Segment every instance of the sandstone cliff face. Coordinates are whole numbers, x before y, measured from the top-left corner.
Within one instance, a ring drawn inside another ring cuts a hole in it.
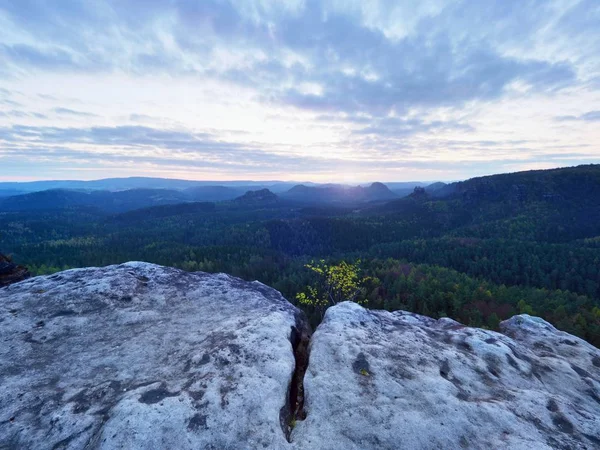
[[[502,323],[503,334],[465,327],[449,319],[436,320],[404,312],[370,311],[350,302],[331,307],[311,340],[308,370],[303,377],[305,322],[301,313],[272,289],[219,274],[188,273],[145,263],[130,263],[118,266],[73,270],[47,277],[34,278],[0,290],[0,448],[72,449],[157,448],[198,449],[401,449],[462,448],[487,449],[600,448],[600,351],[576,337],[560,332],[539,318],[521,315]],[[292,420],[291,412],[300,408],[304,392],[306,420]]]

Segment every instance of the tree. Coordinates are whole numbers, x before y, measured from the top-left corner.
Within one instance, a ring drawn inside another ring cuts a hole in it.
[[[519,314],[526,314],[533,315],[535,314],[532,307],[528,304],[525,302],[526,301],[522,299],[518,302],[517,307],[519,311]]]
[[[317,263],[306,264],[305,267],[309,269],[317,275],[315,283],[306,287],[306,290],[297,294],[296,299],[300,304],[310,306],[315,308],[321,312],[321,318],[328,307],[344,301],[353,301],[361,304],[366,303],[365,299],[359,297],[364,296],[365,292],[364,284],[370,278],[362,278],[360,275],[359,261],[352,264],[342,261],[338,264],[332,265],[327,264],[325,260],[321,260]]]
[[[494,312],[488,317],[487,322],[488,327],[492,330],[498,330],[500,322],[498,315]]]

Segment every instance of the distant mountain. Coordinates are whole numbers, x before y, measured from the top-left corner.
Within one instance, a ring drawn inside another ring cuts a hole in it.
[[[289,190],[281,194],[284,198],[301,201],[309,199],[311,202],[315,202],[313,200],[316,196],[319,191],[316,190],[316,188],[303,185],[296,185]]]
[[[19,195],[27,193],[26,191],[22,191],[14,189],[0,189],[0,198],[3,198],[12,196]]]
[[[399,196],[392,192],[385,184],[376,182],[366,187],[358,186],[333,185],[319,186],[314,186],[298,185],[286,192],[280,194],[282,198],[300,203],[309,204],[357,204],[376,201],[383,201],[393,199]]]
[[[434,197],[443,197],[460,198],[471,203],[476,202],[489,202],[518,203],[523,204],[535,202],[548,202],[568,206],[575,202],[579,204],[591,202],[595,204],[600,202],[600,165],[580,165],[582,166],[545,170],[535,170],[473,178],[465,181],[453,183],[444,186],[434,192]]]
[[[180,191],[160,189],[133,189],[119,192],[99,191],[85,192],[61,189],[53,189],[0,199],[0,211],[23,211],[50,210],[80,207],[86,207],[95,208],[107,212],[122,212],[151,206],[181,203],[188,201],[188,197]]]
[[[545,170],[537,170],[478,177],[455,183],[434,183],[425,187],[416,187],[408,197],[421,199],[450,201],[470,209],[479,204],[479,208],[503,205],[503,211],[517,211],[534,205],[545,204],[568,209],[576,206],[580,207],[584,205],[600,205],[600,164]],[[383,209],[391,210],[396,205],[404,205],[409,198],[388,202]]]
[[[187,201],[205,201],[214,202],[231,200],[242,195],[246,192],[267,189],[276,194],[283,194],[297,186],[301,185],[310,188],[326,188],[332,191],[324,196],[330,198],[319,203],[352,203],[386,199],[408,195],[415,186],[424,186],[422,182],[410,182],[376,183],[372,185],[359,187],[336,184],[323,184],[308,182],[302,183],[283,181],[257,181],[245,180],[223,181],[202,181],[146,177],[129,177],[127,178],[111,178],[87,181],[75,180],[49,180],[29,182],[0,182],[0,198],[51,190],[63,190],[87,192],[98,191],[109,191],[114,192],[141,189],[154,189],[182,191],[188,195]],[[313,194],[307,194],[307,198],[311,198]],[[307,202],[313,205],[313,199]],[[367,189],[363,194],[360,189]],[[369,193],[370,188],[374,192]]]
[[[51,180],[28,182],[8,182],[0,183],[0,190],[17,190],[23,192],[35,192],[47,190],[65,189],[68,190],[102,190],[115,191],[137,189],[174,189],[179,190],[198,185],[200,182],[185,180],[141,177],[133,177],[129,178],[112,178],[88,181],[74,180]]]
[[[394,214],[410,223],[417,224],[423,230],[427,227],[438,231],[449,230],[464,236],[487,238],[495,236],[556,242],[600,236],[600,165],[585,165],[576,167],[548,170],[530,171],[481,177],[442,186],[432,192],[419,187],[409,196],[363,210],[361,214]]]
[[[184,192],[192,201],[204,201],[215,202],[231,200],[236,198],[245,193],[248,189],[234,187],[220,186],[196,186],[185,189]]]
[[[102,208],[111,211],[127,211],[146,207],[181,203],[189,201],[188,197],[183,193],[179,191],[166,189],[131,189],[128,190],[109,193],[110,199]],[[103,192],[92,192],[91,195],[104,194]]]
[[[448,183],[440,182],[436,182],[425,186],[426,193],[433,194],[446,187]]]
[[[28,182],[0,182],[0,198],[3,191],[10,195],[59,189],[95,191],[99,190],[118,191],[136,189],[158,189],[181,190],[197,187],[225,187],[236,188],[239,196],[249,190],[256,190],[264,188],[268,188],[274,192],[284,192],[299,183],[295,182],[238,180],[232,181],[202,181],[145,177],[129,177],[127,178],[111,178],[87,181],[75,180],[51,180]]]
[[[445,186],[447,183],[439,182],[429,184],[425,183],[392,183],[395,185],[401,185],[401,187],[397,187],[391,190],[400,198],[406,197],[414,193],[416,188],[424,188],[427,193],[431,193],[435,192]]]
[[[431,183],[414,181],[415,182],[384,182],[385,185],[392,191],[409,189],[412,190],[416,187],[419,186],[423,187]]]
[[[19,195],[0,199],[0,211],[27,211],[57,209],[70,208],[80,206],[90,206],[104,203],[109,199],[109,194],[92,196],[90,193],[60,189],[52,189],[43,191]]]
[[[262,190],[250,191],[246,192],[245,194],[233,200],[234,203],[240,205],[268,205],[273,204],[278,202],[279,197],[268,189],[260,189]]]
[[[419,182],[386,182],[385,185],[398,197],[404,197],[412,193],[415,187],[423,187],[427,185],[427,183]]]
[[[12,191],[0,191],[0,211],[25,211],[63,209],[77,207],[89,207],[112,213],[121,212],[161,205],[174,204],[189,202],[216,202],[229,201],[244,195],[247,191],[255,191],[261,189],[251,189],[247,186],[231,187],[213,185],[211,186],[193,186],[182,190],[170,189],[157,189],[139,188],[113,191],[105,190],[50,189],[28,193],[18,193],[11,196]],[[7,193],[3,197],[2,192]]]
[[[385,184],[378,182],[374,182],[369,187],[363,188],[368,201],[388,200],[390,199],[397,198],[397,194],[391,191]]]

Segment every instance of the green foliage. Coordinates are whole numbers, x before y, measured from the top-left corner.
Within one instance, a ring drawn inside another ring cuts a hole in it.
[[[368,279],[360,277],[360,260],[354,263],[349,263],[343,260],[337,264],[327,264],[324,259],[316,263],[314,262],[305,265],[316,277],[314,284],[307,286],[305,291],[300,292],[295,296],[299,304],[318,309],[322,314],[326,308],[335,304],[345,301],[354,301],[358,303],[366,303],[363,297],[365,292],[364,286]]]

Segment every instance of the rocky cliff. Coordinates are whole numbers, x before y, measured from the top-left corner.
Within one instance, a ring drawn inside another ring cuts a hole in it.
[[[539,318],[521,315],[502,323],[502,333],[469,328],[449,319],[436,320],[403,312],[370,311],[350,302],[331,307],[310,341],[310,360],[307,356],[308,332],[303,314],[271,288],[220,274],[189,273],[144,263],[130,263],[117,266],[74,270],[23,281],[0,290],[0,448],[72,449],[157,448],[198,449],[365,449],[370,448],[403,449],[459,448],[488,449],[598,448],[600,444],[600,351],[578,338],[559,331]]]
[[[8,286],[9,285],[23,280],[31,276],[27,268],[16,264],[12,262],[9,258],[1,254],[0,255],[0,287]]]
[[[328,310],[325,319],[312,337],[310,363],[305,381],[307,419],[294,430],[293,440],[306,444],[303,448],[329,448],[322,443],[335,442],[335,448],[346,449],[470,449],[585,449],[600,448],[600,351],[582,340],[557,330],[542,319],[525,315],[517,316],[502,323],[503,334],[464,326],[448,318],[439,320],[404,312],[369,311],[353,303],[343,303]]]

